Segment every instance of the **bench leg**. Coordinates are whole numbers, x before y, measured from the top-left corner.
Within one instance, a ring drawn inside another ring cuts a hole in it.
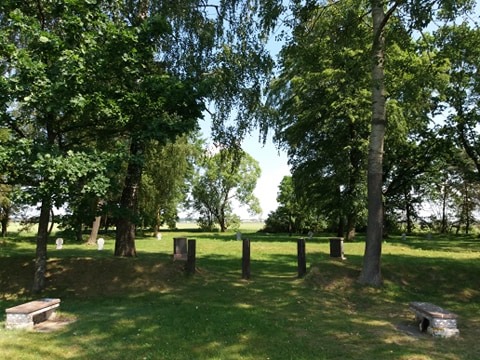
[[[34,325],[33,317],[29,314],[7,314],[6,323],[6,328],[9,329],[33,329]]]
[[[28,314],[14,313],[7,313],[6,322],[6,329],[33,329],[35,324],[48,320],[54,319],[56,315],[55,308],[40,313],[35,315]]]
[[[444,338],[455,337],[459,335],[459,331],[457,327],[456,319],[446,319],[432,318],[426,317],[416,313],[415,316],[415,321],[418,325],[421,332],[425,332],[435,337],[442,337]]]
[[[47,320],[51,320],[55,319],[56,313],[55,314],[55,309],[52,309],[45,312],[33,316],[33,323],[36,324]]]

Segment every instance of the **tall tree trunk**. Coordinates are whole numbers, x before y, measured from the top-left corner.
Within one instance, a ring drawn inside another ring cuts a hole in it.
[[[75,227],[75,233],[76,241],[81,243],[82,241],[83,243],[83,225],[81,224],[76,224]]]
[[[92,227],[89,238],[87,242],[88,245],[94,245],[96,242],[101,223],[101,215],[97,216],[96,216],[93,222]],[[101,199],[95,207],[101,206],[103,205],[103,201]]]
[[[442,201],[442,210],[441,229],[440,231],[442,234],[447,233],[448,223],[447,210],[448,190],[448,186],[445,181],[445,184],[443,188]]]
[[[8,224],[8,219],[3,218],[1,221],[1,235],[2,237],[6,237]]]
[[[343,239],[344,233],[344,227],[345,223],[343,214],[340,214],[338,218],[337,233],[337,237],[342,237]]]
[[[138,197],[143,167],[143,155],[144,145],[138,140],[132,139],[130,150],[130,158],[121,199],[120,204],[120,211],[117,219],[115,248],[114,255],[124,257],[132,257],[136,256],[135,238],[136,220],[138,211],[137,207],[138,203]]]
[[[355,239],[356,232],[355,228],[356,224],[356,214],[349,214],[347,217],[347,226],[346,241],[354,241]]]
[[[221,208],[220,213],[218,218],[218,222],[220,227],[220,232],[226,232],[227,226],[226,222],[226,218],[225,211],[222,209]]]
[[[359,280],[360,283],[374,286],[378,286],[382,284],[381,268],[381,253],[383,233],[383,216],[382,195],[383,173],[383,162],[384,140],[386,124],[386,103],[384,73],[384,55],[385,41],[383,31],[386,19],[382,0],[372,0],[373,33],[374,33],[373,47],[372,82],[372,117],[371,130],[369,142],[368,165],[368,211],[367,234],[362,271]]]
[[[50,216],[51,222],[49,227],[48,228],[48,236],[50,236],[53,230],[55,224],[54,219],[54,215],[53,208],[50,208]]]
[[[409,191],[405,191],[404,195],[405,201],[406,221],[407,228],[406,230],[407,234],[411,234],[413,232],[413,228],[412,209],[413,209],[411,195]]]
[[[45,198],[42,202],[40,213],[37,237],[36,248],[36,252],[35,271],[33,284],[32,291],[37,294],[45,288],[45,280],[47,264],[47,254],[48,228],[51,209],[51,205],[50,200]]]
[[[6,237],[7,233],[8,224],[10,219],[10,213],[11,209],[10,206],[3,206],[2,209],[1,227],[1,231],[2,237]]]
[[[157,208],[155,220],[154,229],[154,237],[157,238],[160,232],[160,228],[161,218],[160,208]]]
[[[101,222],[101,216],[96,216],[93,222],[92,227],[89,238],[87,242],[90,245],[92,245],[96,243],[96,241],[98,234]]]

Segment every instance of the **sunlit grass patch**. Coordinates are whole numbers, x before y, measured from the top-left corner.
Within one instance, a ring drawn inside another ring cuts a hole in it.
[[[480,243],[474,243],[471,239],[454,241],[450,245],[438,238],[438,250],[432,241],[420,238],[402,240],[393,237],[383,244],[382,269],[385,285],[380,288],[364,287],[357,283],[363,260],[364,242],[344,243],[346,260],[330,259],[328,235],[307,239],[307,275],[300,280],[297,275],[296,236],[246,233],[251,238],[252,276],[250,281],[241,280],[241,260],[242,244],[234,234],[218,234],[182,231],[163,234],[161,241],[147,235],[137,241],[138,258],[126,259],[112,257],[114,239],[107,238],[107,250],[99,251],[94,247],[67,241],[63,250],[55,250],[53,243],[49,245],[47,289],[42,296],[60,297],[62,301],[60,312],[63,316],[75,318],[75,322],[54,333],[38,333],[0,330],[0,359],[201,359],[383,359],[477,359],[480,352],[480,299],[478,275],[480,271]],[[30,298],[29,288],[33,277],[34,243],[9,237],[0,249],[0,304],[2,310]],[[422,336],[413,336],[402,329],[413,325],[413,315],[408,309],[409,301],[430,301],[459,314],[460,338],[443,340]],[[172,260],[173,238],[178,236],[197,239],[197,273],[193,276],[186,276],[183,262]]]

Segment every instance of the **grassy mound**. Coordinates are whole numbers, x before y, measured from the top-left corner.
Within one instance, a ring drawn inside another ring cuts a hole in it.
[[[383,247],[382,268],[385,284],[380,288],[363,287],[356,282],[361,266],[364,243],[345,243],[347,260],[330,259],[328,237],[316,237],[307,241],[308,273],[304,279],[297,279],[296,238],[251,233],[251,281],[241,280],[241,242],[235,240],[235,234],[165,233],[162,239],[142,238],[137,241],[138,258],[129,259],[112,257],[113,240],[108,238],[104,252],[82,244],[65,244],[64,249],[56,251],[53,243],[49,245],[48,286],[42,297],[61,297],[60,316],[77,320],[55,332],[29,332],[0,330],[0,358],[5,359],[270,359],[478,359],[480,352],[478,340],[480,333],[480,241],[473,238],[436,238],[429,240],[420,237],[407,239],[391,238]],[[3,241],[0,247],[0,306],[1,310],[33,298],[29,291],[33,275],[34,243],[11,238]],[[417,331],[407,304],[411,301],[430,301],[458,314],[460,337],[456,339],[434,339]],[[197,239],[197,273],[190,277],[185,275],[182,263],[171,259],[173,236],[187,236]]]

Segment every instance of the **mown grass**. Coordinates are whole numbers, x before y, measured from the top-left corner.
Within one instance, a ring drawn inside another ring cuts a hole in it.
[[[83,244],[70,244],[66,238],[64,249],[55,251],[54,240],[49,247],[48,288],[42,296],[62,298],[60,316],[77,320],[58,332],[46,333],[5,330],[0,323],[0,359],[232,359],[399,359],[403,360],[464,359],[480,359],[480,309],[480,240],[468,237],[444,238],[411,237],[404,241],[394,236],[383,245],[382,269],[385,283],[381,288],[362,287],[356,281],[361,267],[364,245],[363,241],[345,244],[346,261],[330,259],[328,235],[307,240],[308,273],[304,279],[297,279],[296,237],[261,234],[242,230],[251,240],[251,281],[241,280],[241,242],[235,240],[235,234],[203,233],[185,228],[177,232],[164,232],[162,241],[147,237],[137,239],[138,258],[122,259],[112,257],[113,239],[108,237],[104,252]],[[34,243],[30,240],[13,237],[2,241],[0,247],[0,311],[33,298],[29,291],[33,274]],[[459,314],[460,337],[456,339],[436,339],[415,332],[413,316],[408,309],[409,301],[429,301]],[[172,237],[183,236],[197,239],[197,273],[193,276],[185,276],[182,263],[171,261]]]

